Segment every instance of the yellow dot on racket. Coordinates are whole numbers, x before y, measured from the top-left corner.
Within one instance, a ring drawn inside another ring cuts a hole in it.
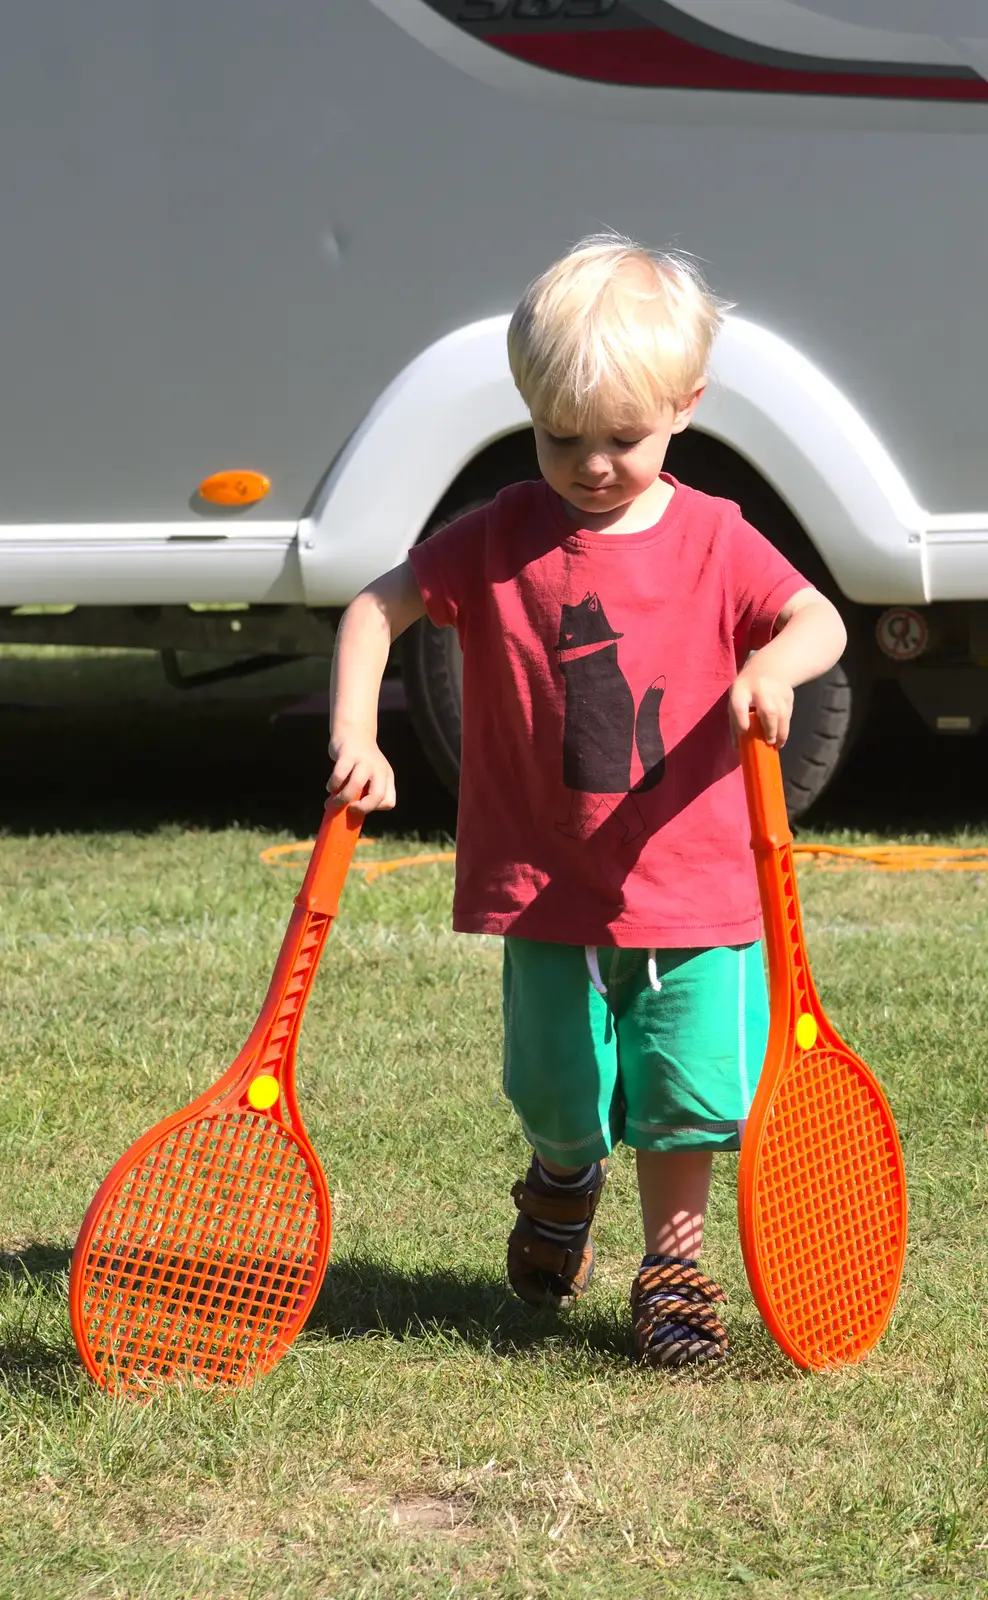
[[[796,1039],[799,1046],[804,1049],[809,1049],[816,1043],[818,1036],[818,1025],[814,1017],[809,1013],[803,1013],[798,1019],[796,1025]]]
[[[250,1104],[255,1110],[267,1110],[276,1103],[280,1095],[280,1088],[277,1080],[274,1076],[267,1074],[262,1074],[253,1079],[248,1088],[247,1097]]]

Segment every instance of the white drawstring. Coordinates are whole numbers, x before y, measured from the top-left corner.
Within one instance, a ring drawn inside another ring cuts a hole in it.
[[[584,950],[589,976],[594,988],[602,997],[607,998],[607,988],[602,978],[597,947],[587,945]],[[647,970],[650,987],[656,993],[661,992],[662,985],[657,973],[656,950],[648,950]]]
[[[584,949],[589,975],[594,988],[602,997],[607,998],[607,989],[601,977],[597,947],[588,946]]]

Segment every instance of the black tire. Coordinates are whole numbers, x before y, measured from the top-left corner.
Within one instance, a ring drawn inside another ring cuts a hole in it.
[[[428,760],[443,784],[455,797],[458,793],[462,718],[462,655],[454,628],[438,628],[424,617],[410,628],[403,638],[402,670],[412,724]]]
[[[407,631],[402,640],[402,674],[413,728],[431,765],[442,783],[454,797],[458,795],[462,720],[462,655],[454,628],[438,628],[427,618],[422,618]],[[427,529],[426,539],[452,521],[488,502],[495,491],[466,500],[454,510],[436,518]]]
[[[692,428],[673,438],[665,465],[676,477],[706,492],[737,502],[747,520],[764,534],[807,580],[838,607],[847,629],[848,643],[842,659],[824,676],[796,689],[793,721],[781,758],[788,812],[792,822],[802,817],[821,796],[847,759],[867,712],[873,686],[873,625],[865,608],[857,606],[842,595],[826,565],[791,510],[754,467],[721,442]]]
[[[797,689],[790,735],[781,753],[781,759],[787,807],[791,821],[801,817],[823,792],[838,770],[850,748],[852,727],[856,728],[855,694],[843,660],[822,677]]]

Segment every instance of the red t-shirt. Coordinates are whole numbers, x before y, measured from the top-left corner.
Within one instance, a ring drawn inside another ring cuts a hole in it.
[[[729,503],[669,480],[674,495],[658,523],[642,533],[612,534],[578,529],[545,481],[513,484],[490,504],[457,520],[409,553],[430,620],[456,627],[463,651],[463,731],[453,928],[582,945],[697,948],[746,943],[760,937],[761,919],[739,760],[730,738],[726,693],[750,651],[769,642],[781,607],[807,582]]]

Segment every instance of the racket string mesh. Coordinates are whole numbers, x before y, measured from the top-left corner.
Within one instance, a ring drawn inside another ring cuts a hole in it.
[[[203,1383],[242,1382],[269,1364],[289,1338],[311,1295],[323,1228],[317,1189],[306,1154],[290,1132],[273,1119],[246,1112],[206,1115],[177,1128],[143,1157],[118,1186],[95,1226],[86,1254],[83,1317],[92,1356],[108,1387],[144,1386],[179,1377]]]
[[[782,1077],[764,1128],[756,1189],[758,1232],[771,1246],[761,1259],[767,1288],[780,1321],[813,1366],[854,1359],[855,1352],[870,1348],[876,1328],[883,1326],[897,1285],[904,1215],[901,1169],[894,1137],[870,1087],[849,1058],[827,1049],[802,1054]]]

